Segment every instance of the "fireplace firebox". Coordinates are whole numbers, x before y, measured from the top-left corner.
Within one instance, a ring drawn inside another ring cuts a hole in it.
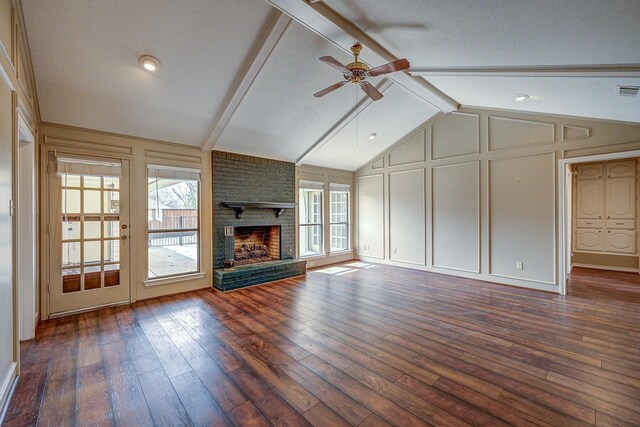
[[[234,227],[232,236],[229,236],[234,243],[228,247],[233,249],[233,253],[227,255],[228,261],[233,260],[232,265],[238,266],[276,260],[281,260],[281,227],[278,225],[263,225],[259,226],[242,226]]]

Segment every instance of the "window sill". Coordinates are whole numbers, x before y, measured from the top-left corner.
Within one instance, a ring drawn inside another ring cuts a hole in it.
[[[347,250],[334,251],[329,253],[328,255],[329,257],[334,256],[346,255],[347,254],[353,253],[353,250],[351,249],[345,249]]]
[[[151,287],[160,285],[171,284],[173,283],[187,281],[200,279],[205,277],[205,273],[191,273],[189,274],[181,275],[161,278],[155,279],[150,279],[143,281],[144,287]]]

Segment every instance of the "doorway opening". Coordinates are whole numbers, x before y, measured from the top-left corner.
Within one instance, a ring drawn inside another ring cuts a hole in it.
[[[27,340],[35,337],[35,330],[38,317],[37,267],[36,242],[37,219],[36,206],[36,156],[34,135],[24,119],[18,114],[17,168],[16,207],[16,245],[16,272],[19,306],[19,340]]]
[[[606,277],[613,271],[638,274],[639,268],[638,245],[638,181],[640,150],[627,152],[598,155],[559,160],[559,216],[560,220],[559,257],[559,272],[560,294],[566,295],[571,272],[574,267],[579,274],[591,271],[590,275]]]

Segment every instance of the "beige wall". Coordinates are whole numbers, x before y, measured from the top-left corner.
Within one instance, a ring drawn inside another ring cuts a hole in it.
[[[21,205],[16,199],[17,172],[18,114],[22,117],[26,125],[35,135],[37,119],[29,58],[19,4],[9,0],[0,0],[0,237],[0,313],[0,412],[15,377],[19,371],[18,320],[18,295],[15,274],[16,250],[15,217],[10,215],[9,201],[12,200],[19,212]]]
[[[355,191],[354,190],[354,174],[349,171],[319,167],[307,165],[302,165],[296,168],[296,202],[299,206],[299,180],[308,180],[324,183],[324,227],[324,242],[325,254],[318,256],[307,257],[307,267],[312,268],[344,261],[354,259],[354,219],[353,212]],[[329,208],[330,204],[329,191],[329,187],[330,183],[347,184],[351,186],[350,209],[350,227],[349,229],[351,250],[334,253],[329,253],[330,243],[330,237],[328,232],[329,226]],[[296,247],[299,251],[299,216],[297,208],[296,211]]]
[[[211,169],[210,154],[202,151],[198,148],[107,133],[52,124],[41,124],[41,163],[40,178],[42,187],[46,188],[48,176],[50,154],[95,156],[130,159],[130,265],[131,301],[135,301],[208,287],[212,286],[212,228]],[[161,284],[144,283],[147,279],[147,164],[197,168],[201,170],[201,197],[200,258],[201,267],[204,277],[180,281],[176,280]],[[41,227],[46,227],[46,221],[49,217],[47,191],[41,193]],[[41,284],[44,311],[46,314],[46,280],[42,279]],[[41,270],[46,273],[49,269],[47,255],[43,253]],[[48,236],[42,235],[41,247],[48,247]]]
[[[558,205],[557,173],[559,159],[640,149],[640,125],[555,116],[469,108],[435,117],[413,131],[388,150],[355,173],[357,233],[356,248],[360,259],[515,285],[558,292]],[[368,219],[378,215],[376,206],[383,208],[383,220],[376,222]],[[424,232],[425,261],[421,263],[421,239]],[[404,176],[401,185],[396,185],[402,172]],[[371,248],[382,248],[374,255]],[[381,184],[370,185],[373,179]],[[412,256],[400,256],[404,252]]]

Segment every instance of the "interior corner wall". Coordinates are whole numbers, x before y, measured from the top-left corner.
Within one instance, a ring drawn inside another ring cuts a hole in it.
[[[330,222],[330,183],[351,185],[351,191],[349,203],[349,212],[350,220],[349,235],[350,249],[346,251],[342,251],[333,253],[329,250],[331,241],[329,233],[324,232],[324,243],[325,253],[321,255],[306,257],[307,263],[307,267],[313,268],[351,260],[355,258],[354,243],[354,216],[353,214],[355,205],[354,201],[355,197],[354,186],[354,173],[350,171],[309,165],[301,165],[296,168],[296,202],[299,207],[299,180],[306,180],[320,182],[324,184],[324,203],[325,208],[323,214],[324,218],[325,230],[329,230],[328,225]],[[299,216],[296,214],[296,241],[298,241],[299,236],[298,232],[299,228]]]
[[[554,292],[559,292],[558,264],[559,232],[557,173],[560,159],[629,151],[640,149],[640,124],[585,119],[572,117],[464,107],[459,111],[435,117],[409,134],[355,173],[355,198],[356,248],[359,259],[364,260]]]
[[[22,206],[17,198],[17,156],[19,132],[18,116],[34,135],[38,131],[37,106],[28,48],[20,11],[20,2],[11,0],[0,0],[0,237],[0,315],[0,415],[16,377],[19,373],[19,326],[20,303],[18,295],[18,283],[15,270],[17,241],[15,216],[12,212],[19,212]],[[10,200],[14,208],[10,209]]]

